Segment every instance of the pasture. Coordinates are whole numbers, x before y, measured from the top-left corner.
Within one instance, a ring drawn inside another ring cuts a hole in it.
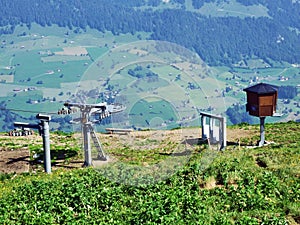
[[[187,118],[198,118],[199,111],[207,111],[218,114],[224,113],[229,106],[236,103],[245,103],[245,93],[241,90],[250,85],[252,80],[259,78],[259,81],[280,85],[295,85],[300,84],[300,68],[296,65],[289,65],[272,62],[275,66],[269,68],[263,60],[255,59],[248,60],[246,64],[237,65],[233,68],[221,67],[209,67],[198,57],[188,50],[170,43],[138,40],[138,34],[132,35],[131,34],[115,36],[108,32],[103,33],[90,29],[76,33],[65,28],[54,26],[43,28],[33,24],[30,30],[25,26],[17,28],[14,34],[3,36],[3,45],[0,52],[0,79],[3,83],[0,95],[0,101],[4,101],[9,107],[30,110],[34,112],[45,111],[54,112],[61,108],[64,102],[71,99],[76,100],[75,95],[81,91],[86,94],[91,90],[114,93],[115,97],[128,107],[127,113],[139,114],[140,107],[134,107],[137,102],[152,96],[167,101],[172,105],[174,113],[180,115],[177,120],[181,122]],[[288,104],[279,102],[279,109],[289,113],[284,116],[275,120],[297,119],[299,114],[296,102],[300,99],[299,95]],[[134,70],[138,65],[144,69],[141,74],[144,78],[139,78],[129,75],[130,70]],[[29,88],[34,88],[38,94],[24,91]],[[156,74],[157,78],[145,77],[150,73]],[[30,98],[35,100],[34,104],[27,104]],[[99,99],[90,99],[89,101],[99,102]],[[166,110],[167,114],[173,115],[171,111]],[[225,91],[230,87],[229,91]]]
[[[187,9],[200,13],[207,16],[237,16],[242,18],[249,17],[259,17],[264,16],[269,17],[267,8],[264,7],[259,4],[245,6],[241,4],[236,1],[230,0],[232,1],[221,2],[217,1],[212,3],[204,3],[204,7],[203,5],[200,9],[194,9],[191,3],[192,0],[187,0],[186,3]]]
[[[155,129],[153,130],[162,129],[169,129],[179,127],[179,124],[177,124],[178,117],[175,110],[170,103],[164,100],[159,99],[151,97],[153,98],[149,98],[143,99],[139,101],[131,108],[130,113],[130,121],[134,126],[138,128],[149,129]]]
[[[224,83],[217,82],[210,70],[200,60],[198,65],[191,61],[193,58],[190,52],[190,59],[185,56],[189,54],[181,54],[173,45],[165,50],[162,49],[154,51],[153,45],[160,45],[153,42],[137,42],[115,48],[98,58],[94,64],[90,66],[84,75],[82,81],[92,79],[101,86],[101,90],[117,91],[118,95],[126,96],[126,105],[130,107],[137,101],[151,95],[164,99],[173,104],[176,110],[184,117],[197,117],[196,107],[203,110],[210,108],[214,109],[218,112],[224,111],[224,104],[219,104],[222,97],[218,91],[224,87]],[[146,77],[150,74],[157,74],[157,78]],[[138,68],[137,75],[129,75]],[[110,75],[105,78],[105,73]]]

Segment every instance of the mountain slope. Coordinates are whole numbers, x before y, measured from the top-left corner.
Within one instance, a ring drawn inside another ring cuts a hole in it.
[[[11,1],[5,0],[1,2],[2,10],[0,14],[0,33],[11,33],[17,24],[25,24],[30,27],[33,22],[46,26],[54,24],[64,27],[68,27],[79,33],[78,28],[84,30],[89,27],[102,31],[110,31],[117,35],[124,33],[133,33],[142,31],[151,33],[151,39],[174,42],[195,51],[208,63],[212,65],[229,65],[245,58],[258,57],[265,60],[286,61],[290,63],[298,63],[300,57],[299,36],[299,16],[300,4],[291,0],[269,1],[260,0],[250,1],[209,1],[183,1],[131,1],[121,2],[117,0],[100,2],[83,0],[66,2],[41,0],[27,1]],[[253,15],[259,8],[265,13]],[[206,14],[208,7],[212,12]],[[186,10],[188,4],[190,9]]]

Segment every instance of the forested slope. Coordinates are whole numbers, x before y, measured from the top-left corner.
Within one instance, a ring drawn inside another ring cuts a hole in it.
[[[248,57],[258,57],[266,60],[271,59],[277,61],[287,61],[291,63],[298,63],[300,56],[300,39],[297,33],[300,25],[300,3],[289,0],[270,1],[260,0],[247,1],[243,0],[236,1],[246,6],[251,5],[260,5],[268,9],[268,17],[249,17],[243,18],[230,16],[224,17],[205,16],[195,11],[206,3],[217,1],[211,0],[198,1],[192,0],[194,11],[185,10],[185,1],[172,0],[169,7],[160,7],[163,1],[147,0],[136,1],[104,0],[99,1],[79,0],[64,1],[44,0],[1,0],[0,24],[1,28],[0,33],[11,33],[17,24],[25,24],[30,27],[31,23],[35,22],[43,26],[50,26],[54,24],[73,29],[76,33],[80,27],[84,31],[87,26],[102,31],[110,31],[117,35],[121,33],[133,33],[142,31],[151,33],[151,39],[171,41],[196,51],[210,65],[230,64]],[[222,0],[217,3],[226,4]]]

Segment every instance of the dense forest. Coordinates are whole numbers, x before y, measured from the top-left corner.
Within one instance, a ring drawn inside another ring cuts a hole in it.
[[[245,58],[258,57],[264,59],[271,59],[277,61],[286,61],[292,63],[298,63],[300,56],[300,38],[298,34],[300,27],[300,5],[299,1],[285,0],[272,1],[260,0],[236,0],[246,6],[259,4],[268,8],[268,17],[249,17],[243,18],[230,16],[226,17],[208,17],[194,11],[185,10],[185,0],[171,0],[170,4],[182,7],[167,7],[157,10],[157,6],[164,3],[160,0],[126,0],[103,0],[99,1],[81,0],[60,1],[56,0],[2,0],[0,15],[0,34],[12,33],[17,25],[26,24],[29,28],[34,21],[43,26],[50,26],[54,24],[71,29],[75,31],[79,28],[85,30],[88,26],[104,32],[109,31],[116,35],[123,33],[147,32],[151,34],[150,38],[156,40],[162,40],[174,42],[197,52],[205,62],[211,65],[229,65]],[[207,2],[224,2],[219,0],[192,0],[193,9],[198,9]]]

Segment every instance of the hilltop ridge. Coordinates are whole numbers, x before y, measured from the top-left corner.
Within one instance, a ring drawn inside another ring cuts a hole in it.
[[[235,142],[231,143],[225,151],[219,152],[207,149],[207,145],[196,145],[190,158],[184,166],[175,170],[163,179],[154,171],[150,174],[142,174],[142,167],[149,167],[156,154],[138,148],[132,151],[122,143],[123,149],[119,149],[116,145],[108,151],[116,157],[124,164],[112,163],[97,169],[88,168],[74,169],[59,169],[54,171],[52,175],[48,175],[41,172],[17,175],[1,175],[0,190],[0,222],[5,223],[17,222],[38,223],[45,221],[50,224],[71,222],[112,223],[124,224],[129,223],[142,224],[146,223],[161,224],[179,223],[224,224],[236,223],[241,224],[299,224],[300,220],[300,181],[299,123],[289,122],[290,123],[266,124],[266,136],[273,144],[258,148],[246,148],[257,140],[258,126],[251,126],[243,124],[228,128],[236,134],[247,134],[240,137],[240,146]],[[115,141],[123,137],[113,135],[109,138]],[[109,139],[104,141],[105,146],[110,146]],[[155,160],[165,160],[163,155]],[[168,165],[165,172],[172,168]],[[207,156],[213,157],[211,162]],[[236,136],[229,140],[236,140]]]

